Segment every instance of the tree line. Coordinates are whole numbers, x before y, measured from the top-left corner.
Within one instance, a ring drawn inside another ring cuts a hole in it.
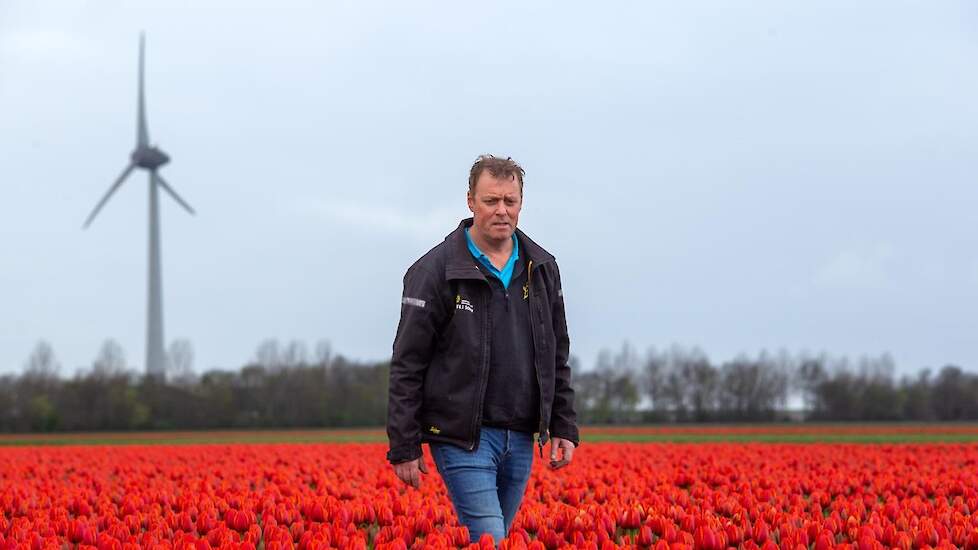
[[[328,341],[319,342],[311,355],[303,343],[267,340],[258,345],[253,359],[239,369],[195,372],[192,343],[177,339],[168,348],[168,370],[165,379],[145,376],[128,367],[122,347],[111,339],[104,342],[90,366],[64,378],[51,344],[38,342],[19,374],[0,375],[0,432],[245,428],[349,427],[384,425],[386,415],[389,362],[357,362],[333,353]],[[626,343],[619,349],[601,351],[593,368],[585,369],[576,357],[571,359],[576,406],[581,424],[618,424],[660,422],[876,421],[978,421],[978,376],[953,365],[897,377],[893,359],[887,355],[856,360],[819,355],[762,352],[755,357],[742,356],[716,365],[700,349],[675,346],[664,350],[650,349],[642,355]]]
[[[320,342],[313,358],[308,358],[304,344],[295,341],[283,346],[271,339],[259,345],[252,361],[237,370],[212,369],[198,375],[193,368],[193,348],[188,340],[175,340],[167,350],[167,375],[164,381],[129,369],[122,348],[112,339],[103,343],[91,366],[66,379],[59,376],[60,366],[48,342],[39,342],[28,359],[22,374],[0,376],[0,432],[246,428],[279,428],[377,426],[385,423],[389,364],[354,362],[339,355],[334,356],[328,343]]]
[[[978,421],[978,375],[954,365],[945,365],[936,372],[923,368],[915,374],[897,376],[894,361],[888,354],[854,360],[822,354],[761,353],[755,357],[741,356],[719,364],[712,363],[701,349],[676,346],[663,350],[651,349],[642,356],[625,343],[618,352],[602,351],[593,370],[574,369],[579,414],[583,423],[681,422],[856,421]]]

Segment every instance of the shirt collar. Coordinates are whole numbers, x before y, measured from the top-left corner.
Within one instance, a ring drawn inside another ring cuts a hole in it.
[[[502,271],[495,267],[486,255],[477,247],[469,234],[469,229],[467,226],[464,230],[468,248],[473,257],[481,261],[485,265],[496,272]],[[519,243],[515,233],[512,234],[513,245],[513,249],[510,257],[506,265],[503,270],[513,265],[519,257]]]

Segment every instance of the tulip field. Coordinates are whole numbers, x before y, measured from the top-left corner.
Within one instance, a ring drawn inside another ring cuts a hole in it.
[[[425,445],[429,470],[419,491],[401,484],[384,458],[383,431],[130,434],[71,436],[0,436],[0,550],[165,548],[258,550],[352,548],[505,548],[653,548],[657,550],[790,549],[795,550],[978,549],[978,426],[928,426],[629,428],[585,429],[571,466],[553,472],[537,456],[522,507],[506,540],[494,541],[487,535],[473,545],[457,518]]]

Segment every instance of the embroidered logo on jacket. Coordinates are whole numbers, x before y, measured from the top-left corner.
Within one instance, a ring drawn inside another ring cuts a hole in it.
[[[456,309],[470,312],[474,312],[473,308],[469,300],[462,299],[460,295],[456,295]]]

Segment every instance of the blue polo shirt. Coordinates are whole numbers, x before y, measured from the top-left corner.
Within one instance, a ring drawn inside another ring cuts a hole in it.
[[[511,280],[516,262],[519,258],[519,249],[518,240],[514,231],[512,236],[513,244],[513,249],[510,257],[504,266],[502,270],[497,269],[488,258],[475,244],[469,234],[469,228],[465,228],[465,232],[468,248],[473,257],[475,258],[487,268],[491,274],[497,277],[502,283],[504,288],[508,288]]]

